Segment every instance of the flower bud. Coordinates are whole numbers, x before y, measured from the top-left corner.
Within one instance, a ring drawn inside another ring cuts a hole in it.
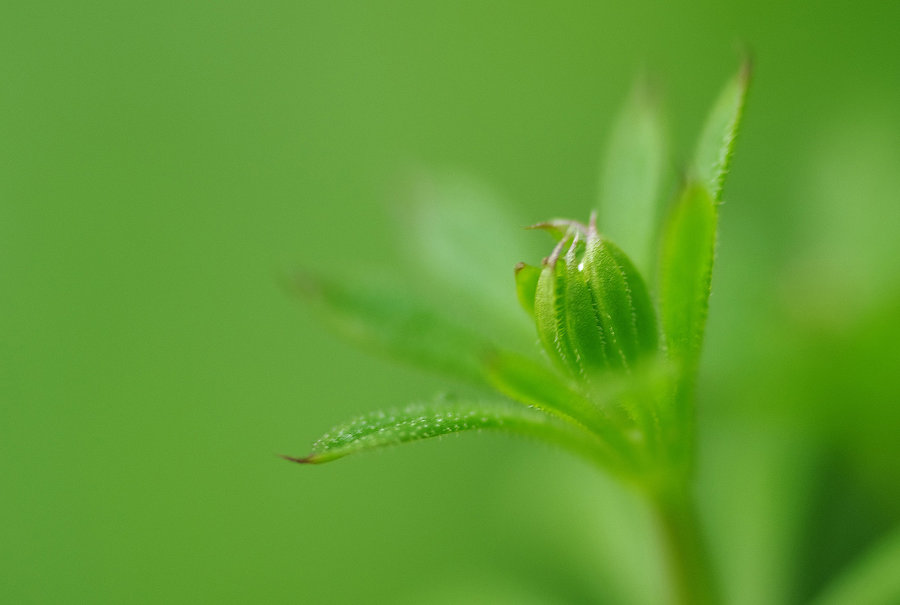
[[[591,225],[585,229],[573,228],[563,237],[540,269],[519,264],[516,273],[519,296],[526,309],[532,312],[543,348],[556,363],[573,376],[585,379],[608,369],[630,369],[644,356],[656,350],[658,345],[656,317],[644,281],[628,257],[613,243],[598,234],[592,220]]]

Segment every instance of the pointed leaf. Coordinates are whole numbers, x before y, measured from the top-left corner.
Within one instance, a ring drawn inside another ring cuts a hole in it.
[[[541,272],[540,268],[536,267],[520,262],[515,266],[515,274],[516,288],[519,301],[522,306],[530,316],[534,317],[535,298],[538,280]]]
[[[299,276],[295,283],[297,291],[313,305],[337,331],[350,340],[368,349],[391,356],[424,368],[478,383],[484,383],[483,357],[492,347],[485,339],[436,314],[410,296],[385,288],[366,287],[358,284],[348,287],[338,281],[307,273]]]
[[[535,438],[563,446],[598,463],[606,463],[606,455],[600,443],[589,433],[572,424],[539,411],[506,402],[443,402],[412,405],[402,409],[371,413],[336,427],[315,443],[310,455],[300,458],[285,457],[295,462],[314,464],[323,463],[359,452],[460,432],[478,430],[496,430]]]
[[[478,180],[450,172],[435,172],[421,175],[414,182],[413,203],[409,213],[410,224],[404,240],[409,258],[418,264],[423,275],[432,277],[447,291],[453,292],[455,301],[464,298],[468,304],[482,313],[494,313],[493,319],[514,320],[520,328],[524,323],[520,314],[512,313],[517,303],[509,286],[508,267],[519,259],[528,257],[536,248],[535,242],[520,232],[519,227],[523,222],[496,192]]]
[[[707,313],[716,236],[717,209],[705,186],[701,184],[694,184],[686,187],[674,206],[664,227],[660,264],[660,280],[659,289],[661,318],[670,357],[689,366],[695,363],[700,350]]]
[[[538,242],[518,228],[527,221],[489,186],[474,178],[452,171],[432,171],[419,174],[412,184],[412,200],[403,216],[407,224],[401,239],[406,255],[416,273],[416,279],[430,295],[430,301],[436,310],[472,326],[490,326],[491,334],[510,348],[525,351],[531,348],[531,329],[527,317],[517,311],[518,301],[509,279],[509,267],[520,259],[534,258],[541,252]]]
[[[706,121],[697,145],[694,157],[694,169],[699,180],[707,185],[714,201],[721,202],[722,188],[729,168],[740,126],[750,79],[751,69],[749,62],[745,62],[737,75],[732,78],[721,92]]]
[[[599,205],[599,222],[602,232],[621,245],[628,253],[638,267],[645,272],[649,271],[657,221],[657,207],[665,164],[666,142],[659,104],[646,83],[641,83],[636,87],[615,121],[607,147],[601,173]]]

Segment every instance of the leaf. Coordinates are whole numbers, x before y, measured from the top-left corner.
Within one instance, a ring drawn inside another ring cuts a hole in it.
[[[492,347],[487,340],[433,312],[423,304],[408,295],[402,294],[392,289],[367,287],[358,284],[348,287],[339,282],[320,275],[306,273],[298,276],[295,282],[297,292],[311,303],[340,334],[365,348],[397,358],[427,369],[481,384],[485,382],[483,358]]]
[[[798,431],[793,422],[777,422],[769,415],[743,414],[730,420],[721,417],[707,425],[702,448],[704,462],[699,465],[697,482],[698,500],[705,503],[706,531],[711,553],[718,564],[723,590],[723,603],[734,605],[785,604],[799,602],[798,573],[813,575],[802,563],[800,537],[811,524],[808,516],[818,493],[811,478],[822,463],[820,448],[806,431]]]
[[[576,421],[592,428],[603,420],[602,414],[598,408],[585,399],[572,388],[558,375],[540,363],[519,355],[497,351],[489,357],[487,366],[492,385],[503,394],[517,401]]]
[[[609,448],[610,459],[606,465],[612,467],[631,457],[631,447],[623,438],[621,429],[595,404],[572,387],[560,376],[542,364],[520,355],[497,351],[488,360],[488,372],[492,384],[498,391],[516,401],[537,408],[566,420],[573,420],[589,429],[602,439]]]
[[[433,277],[445,291],[452,292],[454,301],[464,298],[473,311],[491,314],[494,320],[515,322],[513,328],[518,329],[525,323],[519,313],[513,313],[517,302],[509,282],[509,266],[536,251],[535,244],[521,232],[522,221],[495,191],[478,180],[450,172],[421,173],[413,184],[413,203],[410,209],[410,224],[404,238],[409,257],[418,264],[423,275]]]
[[[534,315],[535,298],[538,280],[541,272],[540,268],[520,262],[515,267],[515,274],[516,288],[519,301],[522,306],[532,318]]]
[[[324,463],[355,453],[461,432],[477,430],[496,430],[531,437],[563,446],[595,462],[603,464],[607,461],[601,443],[583,429],[542,412],[506,402],[490,402],[472,401],[451,403],[439,401],[435,403],[412,405],[402,409],[370,413],[334,428],[315,443],[310,454],[301,458],[285,457],[291,461],[310,464]]]
[[[707,313],[716,236],[717,208],[705,186],[701,184],[691,184],[686,187],[675,204],[665,225],[661,250],[659,294],[662,325],[671,358],[690,366],[696,362],[701,346]]]
[[[694,156],[694,164],[695,176],[708,187],[714,202],[721,202],[722,190],[732,157],[741,122],[751,75],[751,64],[746,60],[738,73],[729,81],[721,92],[708,116],[698,141]]]
[[[642,82],[637,85],[616,119],[606,149],[604,162],[601,168],[600,193],[598,207],[601,231],[622,246],[642,271],[649,272],[657,222],[657,208],[665,163],[666,143],[659,103],[646,83]]]
[[[820,598],[815,601],[816,605],[879,605],[891,603],[900,603],[900,530],[895,530],[835,580]]]

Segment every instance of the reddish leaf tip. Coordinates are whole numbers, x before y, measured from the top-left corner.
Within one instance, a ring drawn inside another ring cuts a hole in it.
[[[285,460],[296,463],[303,464],[312,464],[316,463],[315,455],[313,454],[300,458],[279,454],[279,457]]]

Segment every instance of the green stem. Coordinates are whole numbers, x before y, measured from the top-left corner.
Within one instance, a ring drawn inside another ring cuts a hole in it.
[[[689,489],[675,489],[657,493],[652,499],[666,555],[673,595],[672,602],[681,605],[718,605],[721,601],[710,560],[703,537],[698,515],[692,494]]]

